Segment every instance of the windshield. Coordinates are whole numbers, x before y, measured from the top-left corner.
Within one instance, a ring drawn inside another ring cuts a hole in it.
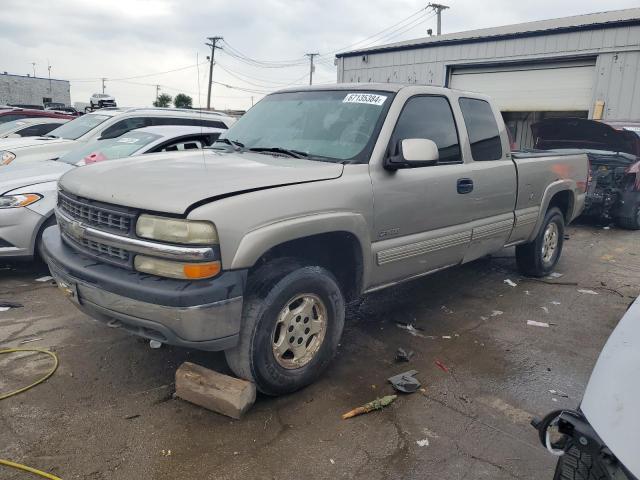
[[[13,131],[19,128],[19,127],[28,125],[28,123],[23,120],[16,120],[0,124],[0,137],[15,132]]]
[[[60,157],[59,160],[66,163],[75,164],[84,160],[86,164],[95,163],[104,160],[109,160],[127,157],[133,154],[145,146],[163,137],[159,135],[148,133],[131,131],[117,138],[101,140],[97,140],[77,148]]]
[[[311,157],[316,157],[336,161],[354,160],[368,146],[378,124],[391,101],[392,94],[387,92],[356,92],[345,90],[325,91],[285,92],[269,95],[253,107],[220,137],[243,145],[247,149],[277,148],[301,152]]]
[[[51,136],[64,139],[75,140],[88,132],[111,117],[107,115],[91,114],[86,114],[71,121],[51,131],[47,136]]]

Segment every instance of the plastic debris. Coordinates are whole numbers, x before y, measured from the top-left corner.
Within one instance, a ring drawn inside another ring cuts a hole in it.
[[[401,347],[397,349],[395,359],[398,362],[409,362],[413,356],[415,352],[411,350],[407,351]]]
[[[150,340],[149,343],[150,348],[154,349],[158,349],[161,348],[162,344],[162,343],[156,340]]]
[[[488,320],[488,317],[484,316],[481,316],[480,319],[484,321]]]
[[[540,322],[531,320],[527,320],[527,325],[541,327],[549,327],[549,323],[544,322]]]
[[[560,391],[552,389],[548,391],[553,395],[556,395],[565,398],[569,398],[569,396],[567,393]]]
[[[504,282],[506,284],[512,287],[516,287],[517,285],[516,283],[509,279],[505,279]]]
[[[551,279],[558,278],[562,277],[564,274],[556,272],[552,272],[546,277]]]
[[[414,376],[419,372],[416,370],[411,370],[388,378],[388,380],[392,385],[394,389],[400,392],[407,393],[413,393],[420,388],[421,384]]]
[[[405,330],[409,332],[412,336],[423,337],[424,337],[424,335],[418,332],[418,330],[411,324],[396,323],[397,327]]]
[[[444,305],[442,305],[441,308],[442,311],[448,314],[452,314],[453,312],[454,311]]]
[[[525,290],[525,295],[530,295],[530,291],[529,290]]]
[[[441,361],[437,360],[435,362],[436,366],[446,373],[449,373],[449,370]]]
[[[164,450],[164,448],[161,452],[161,455],[164,456],[170,456],[172,455],[172,451],[170,450]]]
[[[35,281],[40,282],[45,282],[53,280],[53,277],[51,276],[44,276],[35,280]]]
[[[539,307],[547,314],[549,313],[548,307],[544,306]]]
[[[561,302],[557,301],[551,301],[550,303],[553,305],[561,305]]]
[[[4,312],[10,310],[10,307],[0,307],[0,312]]]
[[[610,230],[611,227],[609,226],[605,226],[604,225],[603,230]]]
[[[585,289],[578,289],[577,291],[580,293],[584,294],[597,295],[599,294],[593,290]]]
[[[20,342],[20,344],[24,344],[33,342],[38,341],[43,339],[40,337],[37,338],[27,339]]]
[[[332,465],[335,465],[335,460],[331,458],[329,460]]]
[[[7,300],[0,300],[0,308],[8,308],[6,309],[13,308],[20,308],[24,306],[22,303],[9,301]]]
[[[425,439],[416,441],[417,445],[420,447],[430,446],[429,445],[429,441],[426,437]]]
[[[445,335],[441,337],[443,338],[441,339],[449,339],[453,338],[449,335]]]
[[[504,314],[504,312],[499,310],[493,310],[490,315],[492,317],[494,317],[499,316]]]
[[[397,398],[397,395],[391,395],[376,399],[352,410],[342,415],[342,419],[348,419],[360,415],[364,414],[369,413],[375,410],[380,410],[394,402]]]

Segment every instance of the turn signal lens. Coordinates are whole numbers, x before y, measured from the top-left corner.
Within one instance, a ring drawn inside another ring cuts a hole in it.
[[[221,270],[221,265],[219,261],[199,263],[190,263],[178,262],[139,255],[134,258],[134,266],[137,271],[170,278],[185,279],[189,279],[193,280],[210,278],[219,274]]]
[[[5,150],[6,151],[0,151],[0,166],[10,164],[16,157],[17,156],[13,153]]]

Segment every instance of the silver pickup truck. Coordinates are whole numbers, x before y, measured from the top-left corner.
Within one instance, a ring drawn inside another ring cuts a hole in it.
[[[43,245],[48,264],[60,287],[83,312],[98,320],[160,342],[204,350],[224,350],[230,367],[238,376],[255,382],[260,391],[274,395],[291,392],[313,382],[329,364],[340,340],[345,318],[345,304],[367,293],[491,254],[506,246],[515,245],[518,268],[526,275],[543,276],[552,271],[562,251],[564,227],[583,209],[589,164],[584,154],[512,153],[500,113],[485,96],[435,87],[382,84],[347,84],[285,90],[266,96],[224,134],[214,148],[190,154],[160,154],[119,165],[119,160],[71,171],[60,179],[57,212],[58,225],[45,230]]]

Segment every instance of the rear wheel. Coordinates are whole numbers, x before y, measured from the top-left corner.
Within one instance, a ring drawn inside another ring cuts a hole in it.
[[[561,212],[558,208],[554,207],[547,211],[539,233],[533,241],[516,247],[516,258],[518,269],[525,275],[537,277],[545,276],[552,272],[560,257],[563,245],[564,237],[564,218]]]
[[[323,372],[335,355],[344,325],[345,309],[344,299],[336,280],[330,272],[323,268],[315,266],[294,267],[290,264],[286,265],[280,275],[268,264],[255,274],[245,300],[239,343],[236,347],[225,352],[228,364],[234,373],[240,377],[255,383],[258,390],[269,395],[277,395],[289,393],[309,385]]]
[[[609,478],[599,460],[588,453],[580,450],[573,445],[567,449],[565,454],[558,459],[555,473],[554,480],[605,480]]]
[[[634,207],[635,208],[631,217],[619,217],[617,220],[617,224],[621,227],[626,229],[635,230],[640,230],[640,203]]]

